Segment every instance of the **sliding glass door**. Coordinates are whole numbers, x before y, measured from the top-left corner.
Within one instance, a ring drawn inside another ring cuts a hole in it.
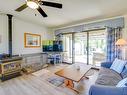
[[[100,66],[100,63],[105,60],[106,56],[105,58],[106,50],[106,34],[105,30],[93,30],[95,31],[82,32],[78,33],[66,34],[63,35],[64,53],[63,54],[63,62],[70,63],[80,63],[87,64],[91,65]]]
[[[96,66],[100,66],[100,63],[106,59],[106,33],[104,29],[100,30],[97,30],[85,32],[77,33],[74,34],[74,51],[73,49],[74,53],[74,63],[80,63],[92,65]]]
[[[80,33],[75,33],[74,36],[74,62],[77,63],[82,63],[87,64],[87,32],[84,32]]]
[[[106,59],[106,34],[105,30],[99,30],[97,31],[93,31],[89,32],[89,40],[88,38],[89,46],[89,52],[88,50],[89,54],[88,56],[89,58],[89,64],[96,66],[100,66],[100,63]]]
[[[64,34],[63,37],[63,45],[64,49],[63,56],[63,62],[67,63],[71,63],[72,65],[73,57],[72,59],[73,55],[72,57],[73,50],[71,49],[73,49],[72,45],[73,47],[72,42],[72,34]]]

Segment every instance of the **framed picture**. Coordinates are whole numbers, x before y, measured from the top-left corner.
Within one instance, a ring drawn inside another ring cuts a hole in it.
[[[41,35],[28,33],[24,33],[24,44],[25,48],[37,48],[41,47]]]

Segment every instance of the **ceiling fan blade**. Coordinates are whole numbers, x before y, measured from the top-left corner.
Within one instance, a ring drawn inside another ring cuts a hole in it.
[[[62,8],[62,4],[58,3],[51,2],[45,1],[41,1],[42,3],[42,5],[53,7],[58,8]]]
[[[15,10],[16,11],[20,12],[21,11],[28,7],[27,4],[23,4],[23,5]]]
[[[42,10],[40,6],[36,9],[40,12],[39,13],[44,17],[47,17],[47,14]]]

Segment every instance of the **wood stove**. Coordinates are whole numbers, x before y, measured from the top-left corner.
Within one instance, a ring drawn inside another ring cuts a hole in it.
[[[0,68],[1,80],[4,81],[15,77],[21,75],[21,68],[22,70],[21,65],[22,61],[22,57],[10,57],[8,58],[7,58],[0,60]]]

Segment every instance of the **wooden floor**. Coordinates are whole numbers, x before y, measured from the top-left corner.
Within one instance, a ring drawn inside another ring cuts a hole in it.
[[[25,75],[9,80],[4,82],[0,82],[0,95],[77,95],[75,92],[67,88],[63,85],[59,87],[57,87],[53,85],[46,80],[47,78],[53,75],[53,73],[67,66],[68,65],[61,65],[57,66],[51,66],[45,69],[50,71],[51,72],[40,77],[35,76],[31,74],[27,75]],[[99,71],[94,71],[94,73],[91,77],[90,75],[90,79],[88,80],[85,79],[78,84],[77,84],[76,88],[82,92],[79,95],[88,95],[88,91],[91,84],[92,85],[96,79],[98,72]]]

